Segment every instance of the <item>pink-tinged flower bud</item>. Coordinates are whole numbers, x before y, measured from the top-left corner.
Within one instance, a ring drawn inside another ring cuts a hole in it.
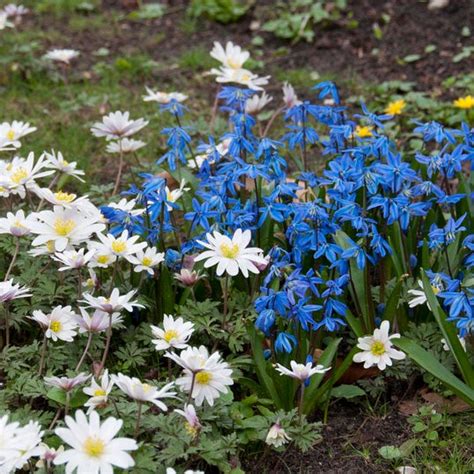
[[[273,446],[277,448],[287,443],[291,439],[286,432],[281,426],[278,420],[270,429],[268,433],[265,441],[267,445]]]
[[[258,263],[260,262],[255,263],[255,265],[259,271],[260,272],[264,271],[268,266],[270,262],[270,256],[268,255],[265,257],[266,263]]]
[[[184,269],[183,267],[179,273],[175,273],[174,278],[180,282],[183,286],[187,287],[191,287],[195,285],[204,275],[203,275],[196,271],[192,271],[185,268]]]

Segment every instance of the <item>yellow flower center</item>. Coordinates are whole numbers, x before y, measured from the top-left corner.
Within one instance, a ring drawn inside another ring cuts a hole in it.
[[[146,383],[143,383],[141,384],[143,389],[145,393],[148,393],[153,387],[150,385]]]
[[[150,266],[152,263],[152,259],[148,257],[143,257],[142,262],[143,265],[146,266]]]
[[[69,203],[73,201],[76,197],[76,195],[75,194],[65,193],[60,191],[56,193],[54,193],[56,200],[63,202]]]
[[[62,325],[60,321],[53,321],[52,323],[51,321],[50,328],[51,330],[56,333],[60,331],[62,327]]]
[[[100,439],[96,437],[87,437],[85,441],[83,446],[84,452],[88,455],[92,457],[99,457],[103,454],[105,450],[105,446],[104,442]]]
[[[6,134],[6,138],[11,141],[13,141],[15,138],[15,133],[13,129],[10,129]]]
[[[54,241],[49,241],[46,243],[46,247],[49,253],[51,253],[55,252],[55,246]]]
[[[229,58],[231,59],[228,59],[228,66],[232,69],[240,69],[241,64],[240,63],[239,61],[233,59],[233,58]]]
[[[178,337],[178,333],[177,331],[173,329],[169,329],[164,332],[163,339],[167,342],[169,343],[172,339],[176,339]]]
[[[21,167],[17,170],[11,175],[11,180],[16,184],[20,184],[20,182],[28,176],[28,173],[26,169]]]
[[[241,77],[241,81],[244,83],[248,82],[250,79],[250,75],[247,73],[243,73]]]
[[[193,438],[197,436],[198,430],[197,428],[192,426],[189,422],[186,422],[185,424],[185,428],[189,435],[190,434]]]
[[[234,259],[238,256],[239,252],[239,248],[238,244],[229,244],[231,245],[225,244],[221,244],[220,248],[222,256],[226,258],[233,259]]]
[[[360,138],[365,138],[372,137],[372,127],[368,126],[360,126],[358,125],[355,130],[354,133],[354,134]]]
[[[105,396],[106,395],[106,391],[102,389],[96,389],[93,393],[94,397],[103,396]]]
[[[115,240],[111,245],[112,250],[116,253],[121,253],[125,251],[127,246],[125,242],[117,240]]]
[[[68,166],[69,164],[69,162],[65,160],[62,161],[63,166]]]
[[[195,378],[196,382],[202,385],[208,385],[212,379],[212,375],[210,372],[206,371],[202,371],[197,373]]]
[[[380,356],[384,354],[386,351],[384,343],[380,341],[374,341],[370,349],[372,354],[376,356]]]
[[[105,264],[108,263],[109,259],[109,256],[107,255],[99,255],[97,258],[97,262],[101,264]]]
[[[54,224],[54,229],[56,233],[57,234],[64,237],[69,235],[73,230],[76,226],[76,223],[71,219],[65,219],[57,218]]]
[[[18,219],[14,221],[13,227],[18,228],[26,228],[24,224],[19,220]]]
[[[437,287],[432,285],[431,287],[434,294],[436,295],[441,291],[440,288]]]

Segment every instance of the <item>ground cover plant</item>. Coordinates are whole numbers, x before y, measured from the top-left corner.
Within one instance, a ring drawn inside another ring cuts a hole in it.
[[[252,47],[216,38],[185,52],[176,67],[193,72],[186,78],[154,87],[152,78],[166,68],[142,52],[115,57],[103,44],[89,55],[35,29],[31,22],[43,15],[65,19],[80,29],[128,26],[161,20],[173,6],[131,1],[130,10],[101,10],[98,2],[41,2],[24,6],[6,5],[0,14],[5,108],[11,115],[0,122],[1,267],[0,300],[0,473],[17,472],[333,472],[423,471],[468,472],[472,469],[472,409],[474,402],[472,335],[474,316],[474,262],[473,213],[474,104],[472,75],[447,76],[443,85],[453,96],[436,97],[400,80],[351,88],[305,70],[275,71],[282,84],[266,73],[260,33],[253,36]],[[185,30],[199,16],[227,25],[251,14],[252,2],[206,2],[179,8]],[[311,23],[290,40],[311,40],[320,9],[325,23],[353,16],[346,1],[326,10],[323,2],[314,2]],[[405,57],[399,67],[419,61]]]

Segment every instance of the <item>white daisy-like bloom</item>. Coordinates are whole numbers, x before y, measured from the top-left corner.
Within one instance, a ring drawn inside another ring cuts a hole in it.
[[[90,242],[89,246],[94,252],[93,256],[89,263],[89,268],[107,268],[111,265],[117,260],[117,256],[110,252],[110,248],[103,244],[99,242]]]
[[[12,473],[23,468],[26,463],[33,457],[40,456],[43,451],[41,444],[43,433],[38,422],[30,421],[27,425],[20,427],[18,423],[8,423],[8,416],[6,415],[0,419],[0,473]]]
[[[75,321],[78,325],[78,330],[80,334],[87,333],[97,333],[104,332],[109,328],[109,324],[112,327],[122,322],[122,316],[118,313],[113,313],[111,320],[109,314],[100,310],[95,310],[92,316],[83,308],[79,307],[80,315],[75,314]]]
[[[313,366],[311,362],[304,364],[297,363],[296,361],[292,360],[290,363],[291,370],[278,363],[276,364],[275,369],[282,375],[286,375],[293,378],[303,382],[310,378],[313,375],[317,373],[322,374],[331,369],[323,367],[325,366],[319,365]]]
[[[216,151],[220,157],[226,156],[228,153],[231,141],[231,139],[227,138],[220,143],[214,147],[209,147],[205,153],[196,156],[188,161],[187,166],[193,169],[200,168],[205,161],[207,161],[211,164],[215,162],[216,154],[215,156]]]
[[[149,247],[144,250],[146,251],[141,250],[137,251],[134,255],[129,255],[127,258],[128,261],[134,265],[134,272],[140,272],[145,271],[151,275],[155,274],[154,273],[154,269],[161,263],[165,260],[165,256],[164,252],[158,252],[156,248],[152,247]]]
[[[14,120],[12,123],[4,122],[0,124],[0,137],[4,137],[9,141],[17,144],[16,148],[21,147],[20,139],[29,134],[37,130],[37,128],[32,126],[27,122],[18,121]]]
[[[449,352],[450,350],[450,348],[446,340],[447,339],[442,338],[440,341],[443,346],[443,350]],[[458,339],[465,352],[466,350],[466,340],[465,338],[458,335]]]
[[[418,280],[418,284],[421,290],[415,289],[410,289],[407,293],[411,296],[408,302],[409,308],[413,308],[419,305],[427,304],[428,309],[431,310],[431,308],[428,302],[424,289],[422,280]],[[440,282],[438,287],[436,284],[432,284],[432,290],[435,295],[442,290],[442,283]]]
[[[243,85],[250,89],[257,91],[263,90],[263,86],[268,84],[270,76],[259,77],[259,76],[246,69],[233,69],[222,67],[218,69],[213,68],[210,72],[211,74],[216,75],[216,82],[221,83],[233,83]]]
[[[83,248],[79,250],[66,250],[61,253],[55,253],[51,258],[56,261],[64,265],[65,266],[59,267],[59,271],[74,270],[79,269],[87,265],[95,253],[94,250],[89,250],[86,254],[86,250]]]
[[[105,137],[107,141],[119,139],[130,136],[136,133],[150,123],[142,118],[135,120],[131,120],[129,112],[117,111],[102,117],[102,122],[97,122],[93,124],[91,131],[95,137]]]
[[[265,442],[268,445],[277,448],[291,441],[291,438],[281,426],[278,420],[276,423],[271,426],[266,437]]]
[[[67,209],[61,206],[54,206],[53,211],[47,210],[39,212],[34,214],[35,221],[30,224],[31,232],[37,236],[32,243],[33,246],[37,246],[42,245],[48,242],[54,242],[54,249],[58,252],[62,252],[69,246],[77,245],[90,239],[93,234],[100,234],[105,228],[105,224],[98,222],[98,219],[82,212],[82,209],[77,208]]]
[[[247,247],[251,239],[251,230],[244,231],[237,229],[232,237],[225,236],[216,231],[206,234],[207,242],[197,241],[207,249],[196,257],[195,262],[205,260],[204,267],[207,268],[217,265],[216,275],[220,276],[226,273],[231,276],[236,276],[241,271],[245,278],[248,278],[250,272],[258,275],[259,271],[255,264],[267,264],[262,249],[255,247]]]
[[[43,153],[47,161],[45,166],[47,168],[51,168],[67,175],[72,176],[84,183],[84,180],[79,176],[85,175],[84,171],[76,169],[78,164],[75,162],[69,162],[65,160],[61,152],[56,153],[53,149],[50,153]]]
[[[58,377],[54,376],[48,377],[44,377],[44,381],[45,385],[56,388],[58,388],[66,392],[70,392],[76,388],[77,386],[81,385],[90,379],[91,375],[89,374],[81,373],[73,377]]]
[[[96,411],[91,412],[88,419],[81,410],[75,412],[75,418],[66,415],[65,421],[67,428],[56,428],[55,434],[72,448],[58,454],[54,460],[55,465],[66,464],[66,473],[69,474],[75,471],[79,474],[112,474],[115,466],[121,469],[127,469],[132,467],[136,464],[128,452],[138,449],[136,441],[129,438],[117,438],[116,436],[123,424],[122,420],[110,417],[101,423],[100,417]]]
[[[249,59],[250,55],[249,51],[242,50],[241,46],[235,45],[229,41],[226,44],[225,48],[218,42],[214,42],[213,47],[210,53],[211,57],[212,57],[221,63],[223,67],[234,70],[241,70],[245,62]]]
[[[299,105],[302,103],[298,98],[292,85],[287,82],[285,82],[282,88],[283,92],[283,103],[284,101],[286,107],[289,108]]]
[[[99,383],[92,377],[90,386],[83,388],[83,392],[90,397],[88,401],[84,405],[88,407],[88,413],[89,413],[97,408],[103,407],[107,405],[108,397],[114,385],[114,381],[109,377],[109,375],[107,368],[103,373]]]
[[[17,18],[28,14],[30,10],[24,6],[22,5],[18,5],[11,3],[9,4],[8,4],[3,8],[3,12],[9,17]]]
[[[360,363],[364,362],[364,368],[369,368],[375,365],[381,370],[385,370],[386,367],[392,365],[392,359],[397,360],[402,360],[407,356],[402,352],[393,348],[391,340],[400,337],[400,334],[396,333],[389,336],[390,323],[385,320],[381,323],[380,328],[375,329],[373,334],[373,336],[359,337],[357,347],[362,350],[353,356],[353,362]]]
[[[191,392],[191,397],[194,399],[197,406],[201,406],[205,399],[211,407],[221,393],[228,393],[228,386],[233,384],[232,376],[232,369],[230,369],[229,364],[222,360],[219,352],[214,352],[210,357],[207,349],[203,346],[198,347],[189,347],[185,349],[178,355],[174,353],[166,352],[165,356],[170,358],[183,368],[183,375],[176,380],[176,384],[184,391],[188,393]]]
[[[28,287],[23,287],[19,284],[14,284],[12,279],[0,282],[0,303],[10,302],[15,299],[24,298],[32,296],[31,291]]]
[[[44,170],[46,164],[44,159],[41,155],[35,163],[34,153],[32,151],[26,159],[20,157],[16,157],[6,166],[7,174],[3,175],[0,175],[0,186],[7,188],[14,194],[18,194],[21,198],[25,198],[26,194],[25,188],[28,189],[33,189],[37,186],[35,180],[53,174],[54,170]]]
[[[80,52],[76,50],[70,49],[53,49],[49,51],[44,55],[45,59],[69,65],[73,59],[77,58],[80,54]]]
[[[67,209],[77,208],[81,208],[87,200],[88,202],[88,196],[83,196],[78,198],[76,194],[60,191],[54,192],[48,188],[44,188],[36,187],[33,191],[38,197],[49,202],[50,204],[61,206]]]
[[[248,114],[257,114],[269,103],[274,99],[267,95],[264,90],[260,96],[256,94],[247,100],[245,104],[245,112]]]
[[[20,210],[13,214],[12,212],[8,212],[6,218],[0,218],[0,234],[9,234],[15,237],[21,237],[30,234],[30,230],[29,225],[32,218],[29,216],[25,216],[24,210]]]
[[[204,471],[196,470],[185,470],[183,474],[205,474],[205,472]],[[173,468],[170,467],[166,468],[166,474],[177,474],[175,469]]]
[[[47,255],[51,256],[56,252],[55,245],[54,241],[50,241],[43,245],[40,245],[32,249],[28,250],[28,254],[34,257],[39,256]],[[67,245],[66,249],[72,249],[72,247]]]
[[[143,308],[145,307],[135,301],[131,301],[136,292],[137,291],[133,290],[121,296],[118,289],[114,288],[111,294],[108,298],[103,296],[95,297],[88,293],[84,293],[84,298],[83,302],[87,303],[89,307],[103,311],[109,314],[115,313],[119,313],[124,309],[129,312],[132,312],[134,307]]]
[[[167,205],[166,203],[167,209],[168,211],[172,211],[173,207],[167,203],[174,203],[183,196],[184,192],[188,192],[191,188],[185,187],[186,182],[185,179],[182,179],[178,188],[172,190],[167,186],[165,187],[166,197]]]
[[[174,279],[178,280],[184,287],[190,287],[194,286],[197,282],[205,276],[201,272],[190,270],[186,268],[182,268],[179,273],[174,273]]]
[[[0,151],[11,151],[21,146],[21,143],[18,141],[13,142],[9,140],[5,137],[0,137]]]
[[[34,310],[31,318],[39,324],[44,329],[46,338],[50,338],[54,341],[60,340],[68,342],[72,342],[77,333],[77,324],[75,320],[75,313],[71,310],[71,306],[67,306],[63,307],[59,305],[53,309],[51,313],[47,314],[40,310]]]
[[[106,147],[106,151],[113,154],[128,153],[132,153],[140,149],[146,145],[146,143],[142,141],[132,139],[124,138],[116,142],[110,142]]]
[[[188,341],[194,331],[194,324],[190,322],[185,322],[181,316],[175,319],[170,315],[165,314],[163,321],[163,328],[151,325],[152,336],[156,339],[151,340],[157,350],[167,350],[171,348],[178,349],[185,349],[188,345]]]
[[[0,31],[1,31],[7,28],[13,28],[14,26],[14,24],[7,19],[9,18],[6,12],[2,11],[0,11]]]
[[[186,421],[186,429],[189,434],[194,437],[198,434],[202,426],[198,417],[196,413],[195,407],[191,404],[185,404],[183,410],[175,409],[174,411],[184,417]]]
[[[167,104],[173,100],[178,101],[176,102],[181,102],[185,101],[188,97],[187,95],[177,92],[172,92],[168,93],[154,90],[146,86],[145,87],[147,94],[143,96],[143,101],[148,102],[155,102],[161,104]]]
[[[112,379],[117,386],[127,395],[131,398],[142,403],[147,402],[152,403],[163,411],[167,411],[167,406],[160,400],[164,398],[175,398],[176,392],[171,390],[174,385],[174,381],[167,384],[160,389],[158,387],[142,382],[137,378],[133,377],[129,377],[120,373],[116,375],[112,375]]]
[[[120,236],[115,236],[111,234],[104,235],[98,233],[98,237],[101,242],[110,253],[118,257],[127,258],[132,255],[143,249],[147,246],[146,242],[135,243],[141,237],[137,236],[129,237],[129,233],[128,230],[124,230]],[[90,244],[94,246],[94,243]]]

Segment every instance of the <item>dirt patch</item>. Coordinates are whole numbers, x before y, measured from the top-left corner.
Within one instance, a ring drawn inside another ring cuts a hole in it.
[[[323,440],[304,454],[290,447],[286,452],[280,455],[269,454],[264,460],[250,459],[245,467],[246,472],[255,474],[270,473],[296,473],[355,474],[362,473],[367,474],[389,472],[390,468],[383,460],[377,452],[380,447],[387,445],[393,445],[398,446],[409,438],[410,432],[404,416],[395,411],[389,413],[384,416],[367,416],[367,412],[356,405],[339,403],[331,408],[328,423],[324,428],[322,434]]]

